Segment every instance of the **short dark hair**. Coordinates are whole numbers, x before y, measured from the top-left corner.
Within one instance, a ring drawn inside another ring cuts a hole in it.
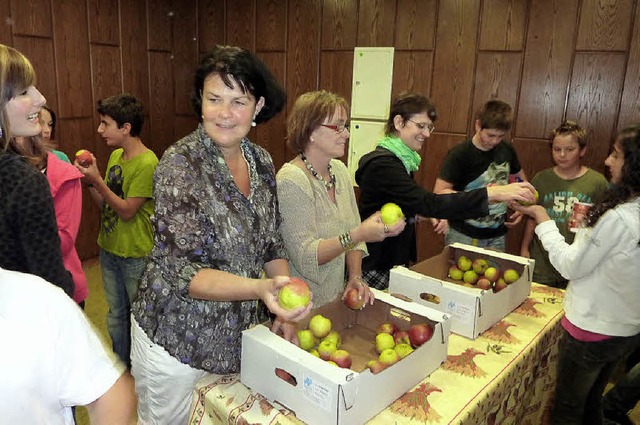
[[[51,125],[51,132],[50,139],[53,140],[55,139],[56,131],[56,126],[57,118],[55,113],[51,108],[46,105],[44,105],[40,108],[49,112],[51,119],[52,124]]]
[[[270,72],[264,63],[248,50],[239,47],[218,45],[203,57],[194,77],[194,89],[192,95],[192,105],[198,119],[202,122],[202,93],[205,79],[212,74],[218,74],[227,87],[232,88],[234,81],[244,93],[250,93],[257,102],[261,96],[265,99],[265,104],[254,119],[256,123],[266,122],[282,110],[286,101],[286,95],[283,89]]]
[[[476,119],[479,120],[481,129],[494,129],[506,131],[510,130],[512,125],[513,119],[512,107],[507,103],[501,100],[493,99],[484,103],[477,115]]]
[[[414,92],[405,91],[399,94],[392,102],[388,119],[385,128],[385,134],[388,136],[396,135],[396,131],[394,123],[394,119],[397,115],[401,116],[404,123],[413,116],[425,112],[432,122],[437,121],[437,115],[435,107],[431,100],[425,96]]]
[[[144,122],[143,107],[141,100],[132,94],[125,93],[123,94],[115,95],[98,101],[97,106],[97,112],[101,115],[111,117],[117,124],[119,129],[126,123],[129,123],[131,127],[130,134],[133,137],[139,137]]]
[[[580,125],[573,121],[569,120],[565,120],[557,127],[551,132],[549,139],[552,144],[555,137],[565,135],[571,135],[575,137],[581,149],[585,147],[587,143],[586,136],[586,132]]]

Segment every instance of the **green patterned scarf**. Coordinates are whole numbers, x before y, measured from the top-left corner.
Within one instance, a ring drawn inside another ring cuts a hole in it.
[[[419,154],[408,147],[400,138],[393,136],[386,136],[379,141],[378,145],[394,153],[403,163],[408,173],[417,171],[421,162],[421,158]]]

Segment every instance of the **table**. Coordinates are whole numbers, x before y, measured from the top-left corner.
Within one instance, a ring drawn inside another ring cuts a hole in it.
[[[441,367],[369,421],[370,424],[513,424],[543,424],[550,408],[549,402],[555,388],[558,341],[563,332],[559,321],[563,317],[562,303],[565,291],[533,283],[530,296],[515,310],[475,340],[471,340],[455,334],[450,335],[447,360]],[[243,424],[302,424],[293,414],[281,406],[274,406],[266,399],[242,385],[239,375],[209,376],[200,381],[195,391],[189,421],[190,425],[202,425],[236,423]]]

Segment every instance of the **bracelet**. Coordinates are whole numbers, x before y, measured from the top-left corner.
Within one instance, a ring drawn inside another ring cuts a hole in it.
[[[340,235],[339,236],[339,240],[343,250],[348,251],[354,248],[356,244],[352,241],[351,237],[350,232],[346,232]]]

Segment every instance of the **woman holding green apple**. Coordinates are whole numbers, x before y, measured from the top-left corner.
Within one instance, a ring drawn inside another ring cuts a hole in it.
[[[392,103],[385,129],[385,135],[380,140],[376,149],[361,158],[355,177],[361,192],[359,207],[361,217],[366,217],[387,203],[395,203],[401,208],[407,218],[407,226],[398,236],[368,245],[369,256],[363,260],[363,278],[373,287],[384,289],[388,287],[390,269],[396,265],[408,265],[417,260],[415,230],[416,216],[455,219],[464,219],[488,215],[488,203],[512,200],[534,202],[534,188],[526,182],[456,193],[436,195],[422,188],[413,178],[413,174],[421,164],[420,150],[435,129],[434,123],[437,118],[435,107],[427,97],[416,93],[406,92],[400,94]]]
[[[349,133],[346,123],[348,118],[348,105],[344,98],[326,91],[317,91],[304,94],[297,99],[289,115],[288,124],[288,145],[297,155],[291,162],[284,164],[276,175],[279,206],[282,219],[281,231],[289,257],[292,276],[301,276],[312,288],[314,306],[323,305],[339,296],[344,297],[349,289],[356,288],[365,303],[372,303],[374,298],[367,284],[362,279],[362,259],[367,252],[365,243],[381,241],[388,237],[397,235],[404,229],[405,223],[402,218],[394,225],[386,225],[382,222],[379,211],[374,211],[361,223],[349,173],[344,163],[337,159],[344,156]],[[345,289],[345,267],[348,277]]]

